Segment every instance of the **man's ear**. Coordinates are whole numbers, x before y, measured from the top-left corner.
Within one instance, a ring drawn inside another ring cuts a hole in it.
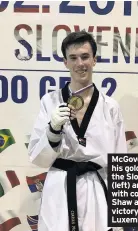
[[[68,70],[67,60],[68,59],[63,58],[64,65],[65,65]]]
[[[94,60],[93,64],[94,62],[94,67],[96,65],[97,61],[97,57],[95,55]]]

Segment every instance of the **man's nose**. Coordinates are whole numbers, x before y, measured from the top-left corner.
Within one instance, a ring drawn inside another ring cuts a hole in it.
[[[79,66],[83,65],[83,61],[81,57],[78,57],[77,63]]]

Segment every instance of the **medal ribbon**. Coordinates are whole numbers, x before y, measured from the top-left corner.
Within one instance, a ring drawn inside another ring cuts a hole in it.
[[[93,83],[92,83],[87,86],[83,88],[81,88],[81,89],[74,92],[71,91],[70,86],[69,88],[70,94],[75,95],[76,95],[80,93],[93,86]]]

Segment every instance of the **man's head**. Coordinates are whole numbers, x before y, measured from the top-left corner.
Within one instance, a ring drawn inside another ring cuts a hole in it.
[[[65,59],[67,59],[67,55],[66,52],[69,47],[69,46],[74,45],[84,44],[84,43],[88,42],[90,45],[92,50],[93,56],[94,58],[96,55],[97,49],[97,45],[92,35],[83,30],[84,31],[77,32],[73,32],[71,33],[63,40],[61,48],[64,58]]]
[[[92,75],[93,67],[95,66],[96,62],[96,57],[97,46],[95,41],[93,37],[88,33],[84,31],[80,31],[82,32],[74,32],[68,35],[63,41],[62,46],[62,50],[64,58],[64,63],[67,68],[70,72],[71,78],[71,82],[75,84],[77,83],[83,85],[81,84],[86,85],[92,82]]]

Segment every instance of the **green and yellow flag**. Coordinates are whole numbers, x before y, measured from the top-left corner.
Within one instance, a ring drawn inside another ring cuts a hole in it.
[[[14,137],[12,135],[9,129],[3,129],[1,130],[0,131],[0,153],[4,150],[11,145],[15,143]]]

